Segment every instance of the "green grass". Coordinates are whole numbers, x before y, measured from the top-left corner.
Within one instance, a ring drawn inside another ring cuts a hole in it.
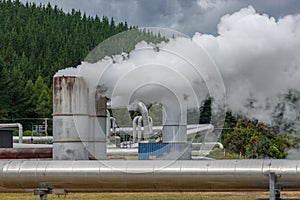
[[[220,160],[225,159],[241,159],[241,157],[237,154],[235,154],[227,152],[223,149],[215,148],[217,149],[215,149],[212,151],[210,153],[207,157],[208,157]]]

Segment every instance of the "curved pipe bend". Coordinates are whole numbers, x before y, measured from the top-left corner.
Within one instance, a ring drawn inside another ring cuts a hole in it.
[[[21,144],[23,141],[23,126],[19,123],[10,123],[8,124],[0,124],[0,128],[13,128],[17,127],[19,132],[19,143]]]

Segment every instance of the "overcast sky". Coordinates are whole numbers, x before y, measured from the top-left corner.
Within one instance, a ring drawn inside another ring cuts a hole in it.
[[[68,12],[73,8],[92,16],[96,15],[101,16],[113,17],[117,22],[126,21],[131,25],[137,25],[140,27],[161,27],[174,29],[191,36],[196,32],[216,34],[217,30],[217,25],[223,15],[232,13],[250,5],[251,5],[260,13],[265,13],[274,17],[277,19],[289,14],[295,14],[300,12],[300,0],[213,0],[84,0],[29,0],[31,2],[46,4],[49,2],[53,5],[57,5],[65,11]],[[27,0],[21,0],[21,2],[26,2]]]

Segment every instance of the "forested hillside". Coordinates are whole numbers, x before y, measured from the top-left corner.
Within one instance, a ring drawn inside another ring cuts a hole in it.
[[[101,19],[97,16],[93,18],[74,10],[70,13],[65,13],[56,7],[52,8],[50,4],[46,6],[38,6],[33,3],[24,5],[17,1],[13,2],[9,1],[0,1],[0,61],[0,76],[1,80],[0,85],[0,119],[6,118],[11,119],[17,118],[42,117],[51,117],[52,109],[51,101],[52,97],[51,88],[52,77],[57,70],[70,66],[77,66],[94,47],[103,40],[115,34],[129,29],[126,23],[115,24],[114,20],[103,17]]]

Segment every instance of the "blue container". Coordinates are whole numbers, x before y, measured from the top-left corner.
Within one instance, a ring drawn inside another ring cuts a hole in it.
[[[178,160],[176,159],[185,160],[189,160],[190,158],[190,146],[186,144],[182,143],[139,143],[139,160]]]

